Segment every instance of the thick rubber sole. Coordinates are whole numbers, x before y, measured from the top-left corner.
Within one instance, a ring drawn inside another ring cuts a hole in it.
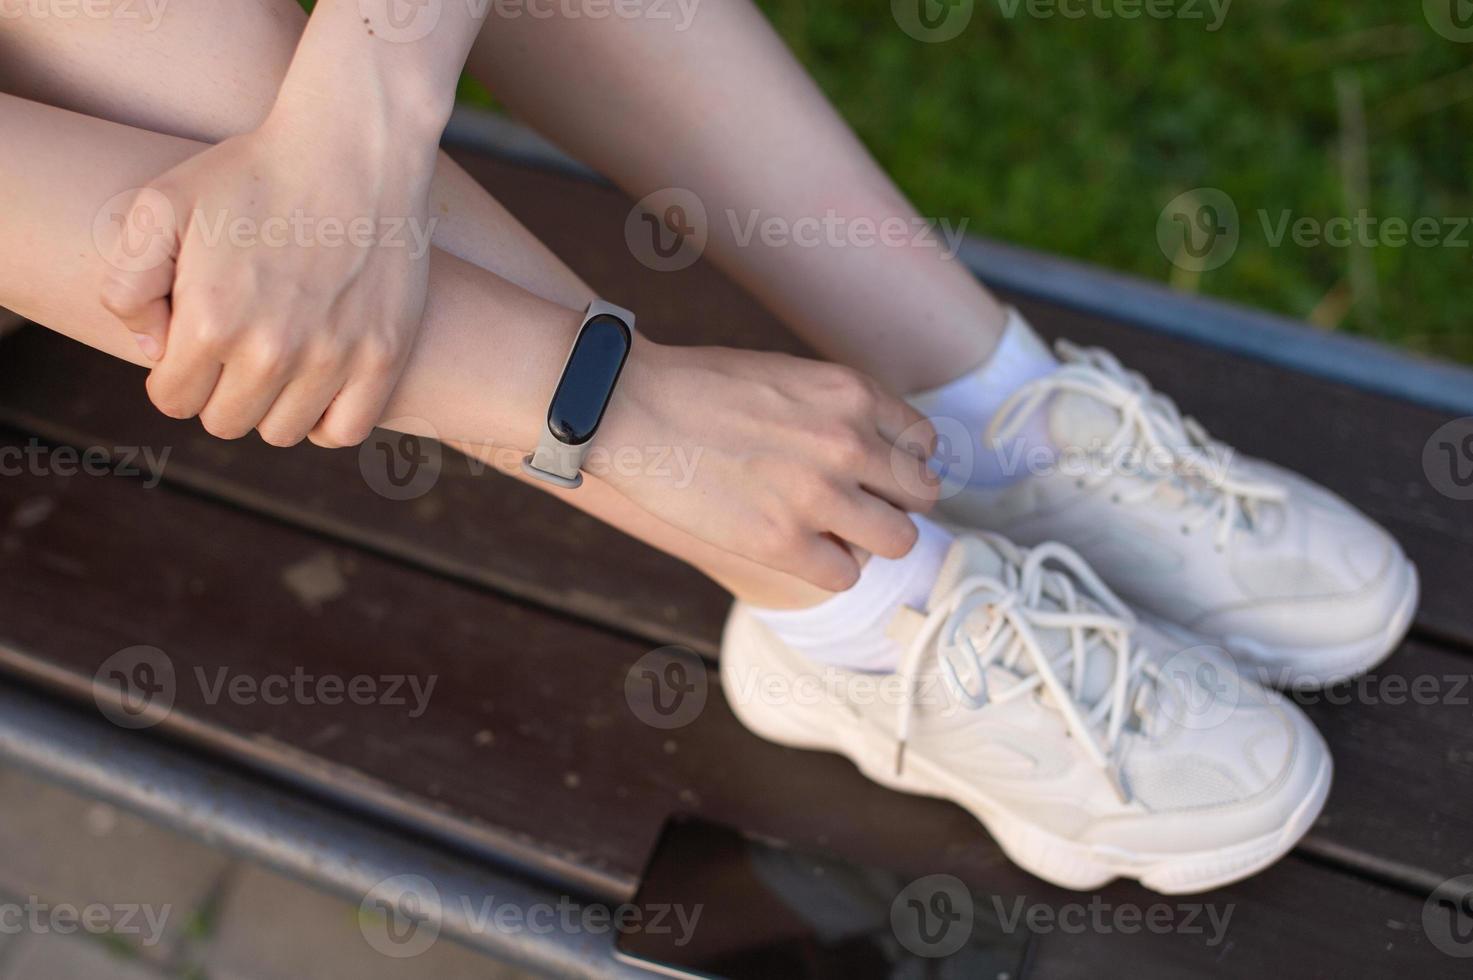
[[[1131,878],[1161,894],[1188,894],[1209,890],[1256,874],[1286,855],[1317,819],[1330,789],[1333,764],[1325,753],[1310,790],[1282,827],[1271,833],[1224,847],[1194,852],[1148,853],[1076,842],[1051,833],[939,769],[922,756],[912,754],[901,773],[894,772],[894,747],[887,735],[826,704],[777,706],[755,699],[727,697],[733,711],[746,728],[767,740],[792,748],[834,752],[848,758],[869,779],[897,791],[952,800],[975,816],[1013,862],[1037,877],[1070,890],[1095,891],[1118,877]],[[735,677],[737,657],[722,654],[721,675],[725,691],[751,690],[750,681]],[[744,641],[732,631],[742,628],[737,611],[728,622],[723,652]]]
[[[1415,566],[1407,561],[1404,568],[1405,585],[1396,609],[1383,627],[1372,635],[1347,643],[1308,648],[1302,647],[1269,647],[1249,637],[1233,636],[1220,638],[1220,642],[1232,652],[1241,670],[1262,685],[1287,690],[1309,690],[1328,687],[1366,673],[1384,661],[1397,649],[1412,623],[1420,595],[1419,577]]]

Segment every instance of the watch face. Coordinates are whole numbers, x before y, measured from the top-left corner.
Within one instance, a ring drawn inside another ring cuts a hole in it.
[[[592,438],[598,427],[632,344],[629,327],[616,317],[605,314],[589,319],[579,334],[549,408],[548,427],[559,441],[569,445],[580,445]]]

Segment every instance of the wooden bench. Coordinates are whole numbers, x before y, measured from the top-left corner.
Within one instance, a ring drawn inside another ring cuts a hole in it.
[[[946,871],[989,893],[1050,905],[1082,900],[1017,870],[959,807],[883,791],[838,757],[780,749],[746,733],[729,713],[711,666],[727,597],[686,567],[447,451],[432,489],[409,501],[387,499],[371,486],[377,451],[274,450],[253,438],[227,444],[150,409],[139,371],[36,328],[0,341],[0,460],[31,451],[47,461],[0,478],[0,670],[15,684],[90,706],[97,669],[118,651],[144,644],[166,652],[177,680],[173,711],[139,738],[163,740],[481,865],[497,867],[564,892],[610,901],[628,900],[666,817],[683,811],[915,876]],[[1458,965],[1423,933],[1423,903],[1444,880],[1473,872],[1473,606],[1473,526],[1467,505],[1436,494],[1422,472],[1422,448],[1447,413],[1037,299],[1013,296],[1045,333],[1108,346],[1149,376],[1224,439],[1317,478],[1386,523],[1423,572],[1424,602],[1411,638],[1348,703],[1307,705],[1335,753],[1336,781],[1324,815],[1296,852],[1266,873],[1203,898],[1235,906],[1228,943],[1213,947],[1194,934],[1051,933],[1037,942],[1036,976],[1243,975],[1266,972],[1450,974]],[[462,153],[461,162],[594,286],[640,311],[642,326],[659,339],[801,351],[801,346],[704,262],[680,273],[654,273],[635,262],[621,239],[628,201],[596,182]],[[219,677],[294,674],[437,678],[424,714],[385,705],[278,705],[211,695]],[[668,732],[643,724],[625,694],[629,670],[643,658],[678,657],[710,680],[706,707],[690,725]],[[98,451],[126,469],[140,447],[170,452],[161,475],[60,475],[59,447]],[[1130,883],[1104,889],[1105,900],[1147,906],[1158,898]],[[1437,677],[1435,698],[1410,699],[1404,682]]]

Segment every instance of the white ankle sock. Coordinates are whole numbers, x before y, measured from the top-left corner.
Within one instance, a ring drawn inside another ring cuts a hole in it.
[[[978,368],[945,385],[913,396],[909,400],[918,410],[937,422],[940,440],[934,465],[942,474],[962,478],[968,486],[1005,486],[1026,475],[1029,449],[1051,446],[1043,411],[1036,412],[1006,446],[983,445],[980,440],[992,418],[1010,395],[1029,382],[1051,373],[1059,367],[1057,360],[1018,311],[1010,307],[1004,334],[992,356]],[[972,446],[970,473],[947,473],[962,458],[946,430],[955,427],[960,424],[957,437],[964,431]]]
[[[810,608],[791,610],[752,609],[752,614],[791,647],[815,662],[852,670],[878,672],[895,670],[903,651],[886,634],[891,621],[901,604],[923,609],[954,537],[948,531],[920,516],[912,515],[919,532],[917,542],[903,558],[891,560],[872,555],[862,570],[856,585]]]

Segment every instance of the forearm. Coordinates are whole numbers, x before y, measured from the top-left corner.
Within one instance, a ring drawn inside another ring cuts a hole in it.
[[[97,349],[139,364],[146,363],[128,332],[98,302],[99,285],[109,270],[94,239],[94,227],[109,220],[103,206],[113,197],[139,185],[203,148],[201,144],[133,129],[0,95],[0,131],[18,135],[7,143],[0,203],[7,220],[0,241],[0,303]],[[578,311],[543,299],[523,288],[438,250],[432,259],[432,287],[421,337],[386,416],[422,418],[443,438],[524,448],[535,444],[542,413],[579,319]]]
[[[340,118],[392,139],[397,150],[429,158],[450,115],[458,80],[473,42],[479,32],[488,4],[429,1],[418,3],[390,0],[378,4],[352,0],[318,0],[280,90],[275,111],[308,114],[328,123]]]

